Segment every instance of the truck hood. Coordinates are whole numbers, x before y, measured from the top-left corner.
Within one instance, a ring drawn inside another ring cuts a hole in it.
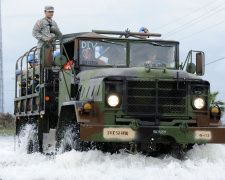
[[[76,77],[82,81],[99,78],[114,77],[121,77],[140,78],[161,79],[185,79],[196,80],[200,80],[201,78],[197,76],[186,72],[181,70],[163,69],[146,69],[143,67],[134,67],[130,68],[107,68],[103,69],[87,70],[80,72]]]

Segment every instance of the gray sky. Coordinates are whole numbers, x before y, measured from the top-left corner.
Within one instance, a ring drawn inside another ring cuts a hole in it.
[[[124,30],[128,28],[132,31],[138,31],[140,27],[145,26],[152,32],[164,34],[161,38],[180,41],[180,61],[184,61],[188,51],[192,49],[205,51],[207,63],[225,56],[225,45],[224,41],[225,37],[225,0],[191,0],[187,1],[175,0],[161,0],[157,1],[149,0],[85,0],[86,1],[70,0],[59,1],[53,0],[2,0],[2,14],[3,36],[3,55],[5,102],[5,112],[13,112],[14,87],[15,61],[24,53],[32,47],[36,45],[36,40],[32,36],[32,28],[36,21],[44,16],[43,11],[45,5],[53,5],[55,8],[54,18],[57,22],[63,34],[86,31],[91,31],[92,29],[113,30]],[[225,77],[224,73],[225,63],[225,59],[216,63],[206,66],[206,75],[202,78],[210,81],[212,90],[221,92],[219,98],[225,101]]]

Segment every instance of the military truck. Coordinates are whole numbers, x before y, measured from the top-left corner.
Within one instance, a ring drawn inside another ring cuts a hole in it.
[[[225,129],[222,125],[220,106],[210,106],[209,94],[210,90],[210,83],[200,78],[205,72],[205,54],[201,51],[191,50],[183,64],[179,59],[179,41],[156,39],[162,35],[154,33],[139,33],[127,31],[108,31],[94,30],[90,32],[77,33],[64,35],[59,39],[44,43],[40,50],[39,64],[30,69],[28,67],[28,57],[37,55],[38,48],[34,47],[19,58],[16,64],[16,71],[21,70],[15,77],[15,102],[16,132],[18,136],[25,125],[30,124],[35,128],[30,133],[27,144],[28,154],[35,151],[48,152],[60,148],[63,152],[73,149],[81,151],[95,148],[105,151],[115,152],[122,148],[126,149],[131,152],[141,151],[146,153],[165,152],[172,150],[187,150],[195,144],[216,143],[225,143]],[[38,78],[39,86],[39,91],[35,92],[35,86],[29,86],[30,82]],[[54,56],[55,51],[60,51],[60,55]]]

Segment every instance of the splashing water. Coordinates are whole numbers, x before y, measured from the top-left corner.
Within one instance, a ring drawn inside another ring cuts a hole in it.
[[[35,133],[35,125],[30,124],[26,124],[28,125],[24,126],[20,132],[19,136],[15,137],[15,149],[20,152],[27,152],[28,140],[28,139],[31,140],[35,141],[33,134]]]
[[[94,150],[87,152],[82,152],[72,151],[54,156],[47,156],[40,153],[26,154],[26,141],[33,128],[32,126],[25,128],[23,136],[21,135],[20,142],[21,140],[20,147],[14,151],[13,137],[9,136],[0,136],[0,179],[6,180],[9,179],[29,180],[33,179],[37,180],[41,179],[58,180],[65,179],[72,180],[94,180],[107,179],[119,180],[154,179],[201,179],[225,179],[225,146],[216,144],[214,145],[207,145],[195,146],[187,154],[187,159],[182,161],[174,158],[169,155],[157,158],[149,157],[139,154],[133,155],[122,152],[119,154],[102,153],[101,151]]]

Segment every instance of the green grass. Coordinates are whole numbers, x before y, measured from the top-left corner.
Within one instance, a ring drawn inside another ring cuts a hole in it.
[[[4,129],[0,129],[0,135],[11,135],[15,134],[15,128],[6,128]]]

